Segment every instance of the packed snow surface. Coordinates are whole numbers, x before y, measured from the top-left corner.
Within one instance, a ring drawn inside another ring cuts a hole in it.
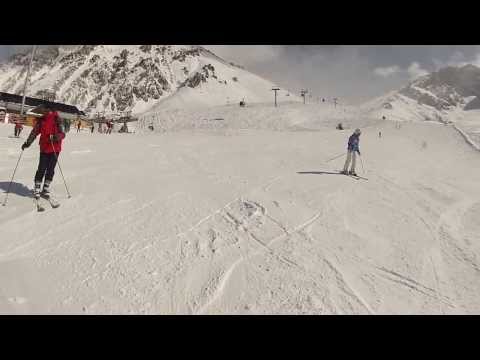
[[[238,108],[218,107],[205,114],[205,125],[215,121],[224,125],[189,127],[196,115],[179,112],[180,126],[164,127],[175,131],[162,131],[160,116],[153,133],[140,128],[135,134],[68,133],[60,161],[72,197],[68,199],[58,166],[52,188],[62,207],[37,213],[29,195],[38,159],[37,142],[23,153],[6,207],[0,207],[0,312],[6,314],[423,314],[480,314],[480,154],[450,125],[404,121],[399,129],[395,122],[365,118],[352,111],[323,110],[321,105],[307,105],[301,111],[296,103],[273,109],[271,104],[245,108],[247,117],[242,117]],[[0,124],[0,187],[5,192],[25,139],[12,139],[13,125]],[[333,174],[343,166],[344,157],[328,161],[345,152],[346,142],[354,127],[362,129],[357,173],[368,180]],[[335,130],[335,123],[345,120],[348,130]],[[219,113],[224,120],[213,120]]]

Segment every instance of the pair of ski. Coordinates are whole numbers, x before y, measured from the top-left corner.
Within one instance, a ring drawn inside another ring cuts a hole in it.
[[[54,209],[59,207],[60,205],[60,203],[56,200],[50,196],[39,195],[41,196],[39,197],[35,197],[34,195],[34,199],[37,211],[40,212],[46,211],[45,210],[45,208],[42,203],[41,200],[42,199],[46,200],[51,206]]]
[[[339,171],[338,174],[348,176],[356,180],[367,180],[369,179],[358,175],[348,174],[350,173],[344,173]]]

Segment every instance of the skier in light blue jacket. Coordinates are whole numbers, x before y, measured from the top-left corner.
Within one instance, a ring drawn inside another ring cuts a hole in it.
[[[356,152],[360,156],[359,143],[360,139],[359,138],[361,134],[361,130],[357,128],[351,136],[350,136],[348,141],[347,156],[344,167],[342,173],[345,174],[357,176],[355,171],[356,159]],[[351,161],[351,166],[350,171],[347,170]]]

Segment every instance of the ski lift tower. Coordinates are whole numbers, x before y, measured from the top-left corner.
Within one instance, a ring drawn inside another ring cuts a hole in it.
[[[308,92],[308,90],[304,89],[302,89],[301,92],[301,97],[303,97],[304,103],[305,105],[306,101],[306,95]]]
[[[38,45],[33,45],[33,46],[27,71],[23,88],[23,94],[21,108],[20,115],[23,116],[24,112],[26,95],[27,87],[29,81],[31,69],[37,46]]]
[[[276,87],[271,89],[273,90],[271,91],[274,91],[275,95],[274,100],[275,98],[274,102],[275,100],[275,107],[277,107],[277,91],[278,91],[281,89]]]

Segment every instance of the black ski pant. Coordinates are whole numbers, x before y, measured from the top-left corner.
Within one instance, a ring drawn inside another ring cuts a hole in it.
[[[22,130],[21,128],[15,128],[14,131],[14,135],[15,137],[19,136]]]
[[[51,182],[53,179],[55,167],[57,162],[57,158],[55,153],[42,153],[41,151],[40,155],[38,168],[35,177],[35,183],[42,183],[44,176],[46,181]]]

